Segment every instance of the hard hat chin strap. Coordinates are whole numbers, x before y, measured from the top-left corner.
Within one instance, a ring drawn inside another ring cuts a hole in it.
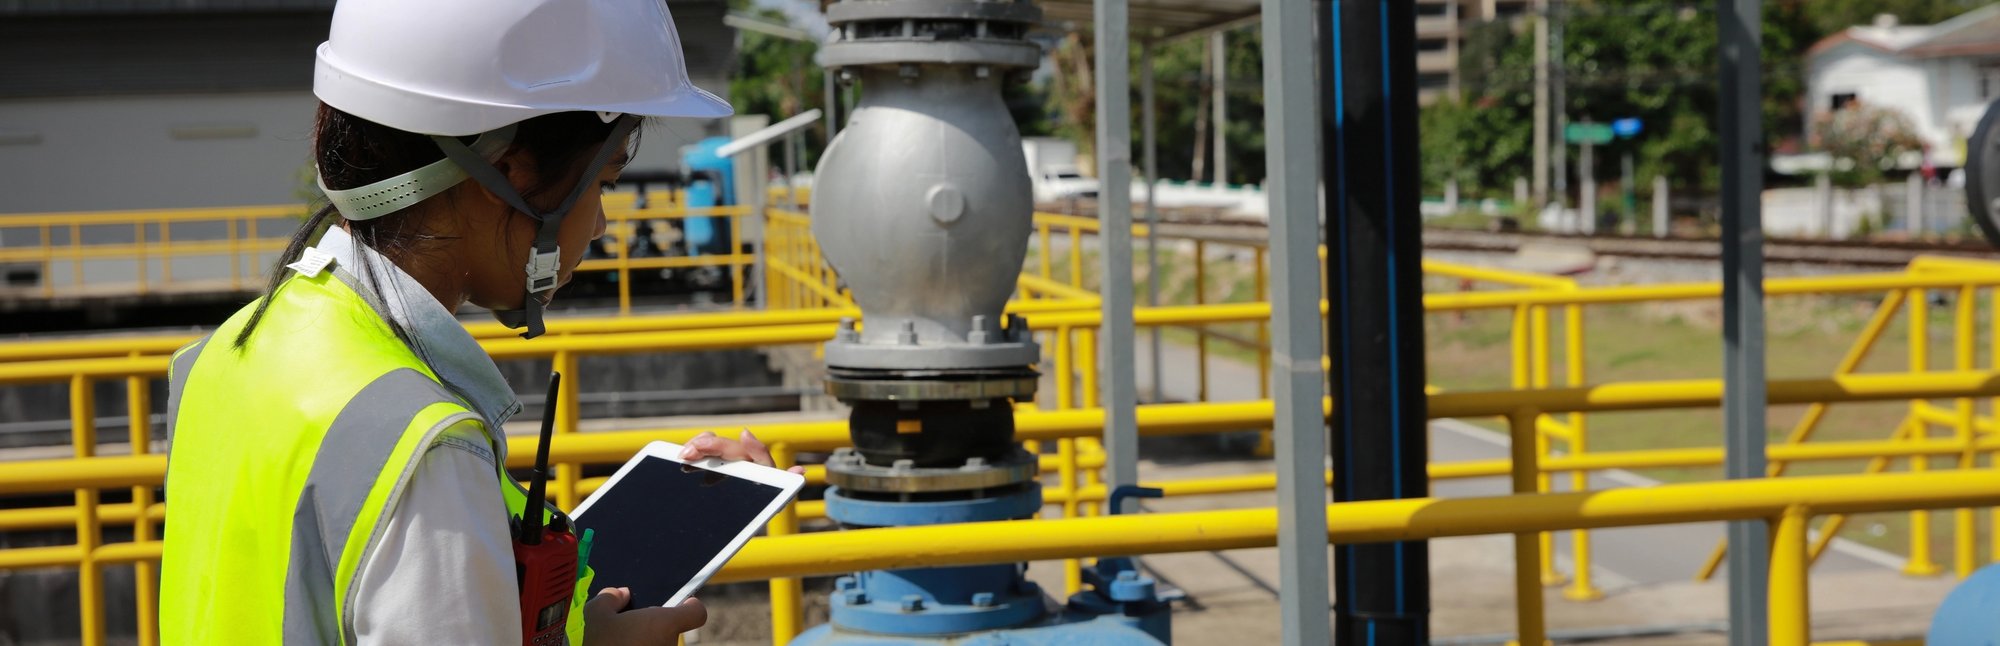
[[[496,318],[511,329],[527,328],[520,336],[531,339],[544,333],[543,304],[537,295],[558,287],[561,257],[558,238],[563,220],[585,191],[596,186],[595,178],[640,121],[630,114],[620,117],[568,196],[552,210],[545,212],[530,206],[503,174],[488,161],[457,138],[441,136],[432,137],[444,154],[489,191],[520,212],[528,215],[539,223],[535,240],[526,267],[526,292],[522,310],[496,312]]]

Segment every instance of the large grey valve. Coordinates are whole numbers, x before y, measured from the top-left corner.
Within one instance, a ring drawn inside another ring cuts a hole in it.
[[[825,349],[829,392],[852,406],[851,433],[866,462],[885,466],[906,458],[921,466],[962,464],[969,457],[1000,461],[1011,455],[1012,417],[1009,401],[1032,397],[1039,350],[1020,318],[1002,315],[1022,266],[1032,228],[1032,192],[1018,131],[1001,98],[1001,83],[1039,63],[1041,48],[1024,37],[1041,12],[1027,1],[845,0],[826,10],[833,29],[820,60],[847,82],[861,82],[860,102],[818,166],[812,207],[813,235],[863,311],[860,326],[849,320]]]

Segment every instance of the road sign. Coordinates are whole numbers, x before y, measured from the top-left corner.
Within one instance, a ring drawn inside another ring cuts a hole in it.
[[[1606,123],[1569,123],[1565,129],[1565,141],[1572,144],[1588,143],[1600,145],[1608,143],[1614,139],[1614,129]]]
[[[1642,129],[1642,124],[1640,119],[1632,117],[1627,117],[1614,120],[1611,125],[1613,131],[1619,138],[1630,138],[1640,133]]]

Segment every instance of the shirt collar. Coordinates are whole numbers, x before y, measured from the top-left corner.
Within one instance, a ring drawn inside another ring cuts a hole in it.
[[[315,248],[331,256],[345,281],[375,307],[379,314],[403,327],[413,351],[429,366],[444,385],[456,393],[497,432],[503,424],[523,407],[489,355],[444,306],[422,285],[377,251],[357,243],[341,226],[330,227]],[[373,271],[375,280],[357,279],[365,267]]]

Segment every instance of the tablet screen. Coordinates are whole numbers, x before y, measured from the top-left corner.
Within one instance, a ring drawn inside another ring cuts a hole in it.
[[[588,592],[592,595],[607,587],[628,587],[632,592],[631,608],[663,606],[721,552],[784,491],[777,487],[647,455],[575,519],[579,536],[584,528],[595,531],[588,565],[597,572]]]

